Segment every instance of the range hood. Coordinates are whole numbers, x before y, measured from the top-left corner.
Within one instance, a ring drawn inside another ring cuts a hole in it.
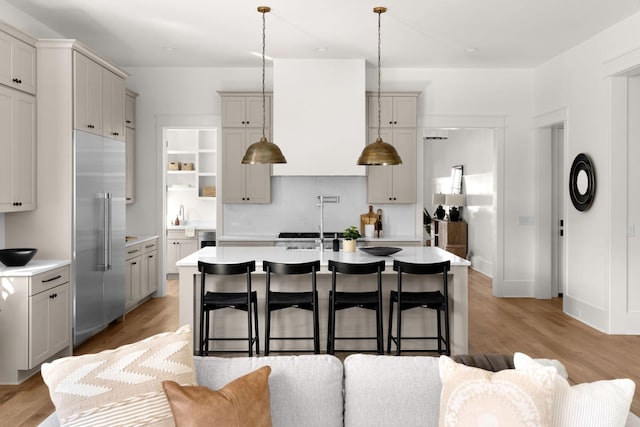
[[[332,59],[324,60],[302,59],[275,59],[273,67],[273,142],[279,146],[287,160],[287,164],[273,164],[273,175],[306,176],[366,175],[366,168],[357,164],[357,160],[366,143],[367,128],[366,119],[365,59]]]

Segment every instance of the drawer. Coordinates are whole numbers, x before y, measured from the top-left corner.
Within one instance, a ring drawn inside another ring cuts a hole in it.
[[[157,250],[157,240],[152,240],[154,241],[148,241],[140,244],[142,253],[146,253],[151,252]]]
[[[143,246],[142,244],[139,244],[135,245],[129,246],[125,248],[126,252],[125,253],[125,260],[129,260],[139,256],[143,253]]]
[[[186,236],[186,234],[184,230],[167,230],[167,239],[170,240],[174,240],[178,239],[179,240],[196,240],[195,236],[191,237]]]
[[[69,282],[69,266],[65,266],[60,268],[36,275],[31,278],[30,283],[29,295],[32,296],[40,293],[65,283]]]

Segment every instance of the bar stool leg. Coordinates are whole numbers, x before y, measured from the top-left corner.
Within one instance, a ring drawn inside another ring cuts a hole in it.
[[[259,326],[258,313],[257,300],[257,296],[256,298],[256,302],[255,300],[253,304],[255,323],[255,334],[256,354],[258,355],[260,354],[259,347],[260,349],[259,342]]]
[[[320,341],[319,324],[318,295],[316,290],[313,295],[313,312],[314,334],[314,354],[320,354]]]
[[[267,292],[265,311],[265,344],[264,342],[265,350],[264,355],[267,356],[269,355],[270,347],[270,325],[271,311],[269,308],[269,297]]]
[[[393,308],[394,302],[392,297],[390,294],[389,305],[389,316],[388,329],[387,350],[388,353],[391,353],[392,332],[393,324],[392,326],[393,318]]]
[[[442,324],[441,326],[442,320],[441,322],[442,313],[441,309],[437,309],[436,314],[437,312],[437,319],[438,349],[438,353],[442,355]]]

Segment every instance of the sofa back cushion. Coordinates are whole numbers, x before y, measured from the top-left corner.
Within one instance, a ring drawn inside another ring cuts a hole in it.
[[[339,359],[330,355],[305,355],[301,356],[272,356],[255,358],[241,357],[228,358],[220,357],[194,357],[198,385],[216,390],[235,379],[264,366],[271,366],[271,372],[269,379],[270,403],[272,422],[274,426],[283,427],[343,427],[343,366]]]
[[[383,427],[396,426],[409,427],[413,426],[438,427],[440,396],[442,386],[440,378],[438,358],[421,356],[414,357],[406,356],[399,357],[356,354],[347,357],[344,362],[345,386],[345,411],[344,415],[346,427]]]

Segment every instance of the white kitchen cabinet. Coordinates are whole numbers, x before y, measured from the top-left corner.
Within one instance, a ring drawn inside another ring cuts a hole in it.
[[[0,212],[12,212],[32,210],[36,208],[36,98],[31,95],[0,85],[0,150],[5,160],[0,168]]]
[[[35,95],[36,91],[36,56],[35,41],[29,37],[6,25],[0,23],[0,84],[8,86]]]
[[[73,72],[74,84],[73,88],[74,100],[74,128],[99,135],[103,135],[103,119],[102,108],[103,102],[102,67],[97,63],[78,52],[73,51]]]
[[[419,93],[399,94],[381,95],[380,99],[381,109],[380,113],[381,123],[380,135],[384,142],[394,145],[403,162],[401,165],[389,166],[367,166],[367,202],[373,204],[409,204],[417,202],[417,98]],[[377,94],[368,93],[368,114],[369,120],[368,143],[374,143],[378,136],[378,101]]]
[[[177,261],[197,251],[198,250],[196,237],[186,237],[184,230],[167,230],[167,237],[166,264],[165,268],[167,273],[178,273],[178,270],[176,266]]]
[[[158,266],[157,261],[157,238],[142,241],[138,244],[128,245],[126,249],[125,263],[126,273],[126,300],[125,302],[126,310],[129,311],[143,302],[153,293],[157,291],[157,270]]]
[[[26,276],[21,268],[16,268],[16,272],[13,276],[10,268],[1,274],[2,288],[6,293],[4,298],[0,299],[0,361],[0,384],[17,384],[32,375],[41,363],[66,350],[63,355],[71,355],[71,307],[70,272],[69,265],[58,266],[63,263],[57,263],[58,267],[42,268],[40,273]],[[37,264],[39,261],[33,261],[29,264]]]
[[[263,124],[263,100],[262,96],[257,94],[251,95],[245,95],[239,94],[235,95],[219,92],[222,98],[222,127],[257,127],[261,128]],[[271,96],[265,96],[265,117],[266,127],[271,127]]]
[[[241,161],[248,147],[262,138],[262,95],[255,93],[243,93],[219,92],[222,99],[222,141],[221,146],[222,166],[221,175],[222,199],[224,203],[248,203],[265,204],[271,202],[271,177],[272,169],[271,165],[243,165]],[[265,135],[267,139],[271,139],[271,98],[270,93],[265,99],[265,110],[266,114]]]
[[[102,82],[103,104],[102,108],[103,120],[103,136],[117,140],[125,141],[125,86],[124,79],[110,71],[106,69],[102,68]]]
[[[74,50],[73,54],[74,84],[73,90],[74,96],[74,128],[121,141],[125,141],[125,86],[123,77],[111,71],[79,52]]]
[[[136,99],[139,94],[127,89],[125,99],[125,126],[126,168],[126,174],[125,195],[127,204],[134,203],[135,201],[135,151],[136,147],[135,112]]]

